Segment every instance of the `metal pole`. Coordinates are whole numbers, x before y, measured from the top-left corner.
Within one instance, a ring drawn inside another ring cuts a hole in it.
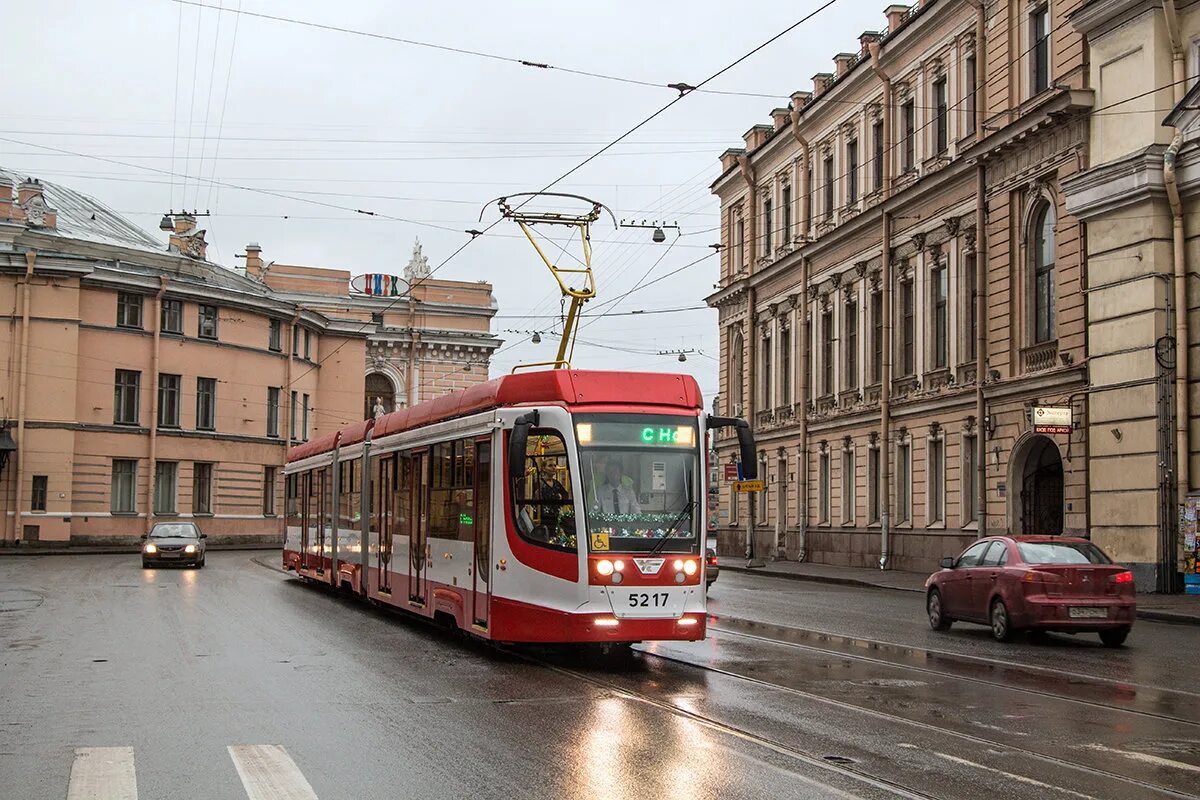
[[[20,364],[18,383],[18,412],[16,444],[18,448],[14,454],[17,461],[15,494],[11,542],[18,542],[22,534],[21,520],[25,466],[26,459],[24,450],[26,443],[24,439],[28,372],[28,356],[30,337],[30,286],[35,267],[36,254],[31,251],[25,253],[26,261],[25,281],[22,290],[22,324]]]

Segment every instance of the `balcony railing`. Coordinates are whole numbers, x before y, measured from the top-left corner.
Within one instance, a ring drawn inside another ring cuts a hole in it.
[[[1024,372],[1033,373],[1047,370],[1053,368],[1058,360],[1058,344],[1056,339],[1024,348],[1021,353]]]

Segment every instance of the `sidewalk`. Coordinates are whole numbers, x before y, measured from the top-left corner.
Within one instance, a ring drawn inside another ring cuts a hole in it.
[[[787,561],[772,562],[761,568],[747,568],[744,563],[731,557],[723,557],[720,570],[833,584],[922,593],[928,574],[890,570],[886,571]],[[1200,625],[1200,596],[1138,594],[1137,618],[1184,624]]]

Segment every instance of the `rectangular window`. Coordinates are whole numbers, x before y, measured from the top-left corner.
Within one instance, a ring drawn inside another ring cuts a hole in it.
[[[831,482],[830,469],[830,453],[826,451],[819,454],[819,524],[828,524],[831,516],[831,491],[830,486]]]
[[[1050,57],[1049,24],[1049,7],[1046,5],[1032,12],[1031,23],[1032,94],[1037,94],[1049,88]]]
[[[176,505],[178,466],[177,462],[165,461],[156,462],[154,492],[154,506],[153,510],[155,514],[176,514]]]
[[[792,378],[790,336],[790,332],[785,330],[780,332],[779,338],[780,358],[780,404],[785,407],[791,405],[792,401],[791,388]]]
[[[854,453],[853,449],[845,449],[842,453],[841,497],[842,509],[842,523],[852,525],[855,520],[855,506],[856,470]]]
[[[897,517],[900,524],[909,523],[911,518],[911,442],[902,442],[897,445],[896,491],[897,501]]]
[[[872,127],[873,181],[873,189],[877,191],[881,189],[883,184],[884,163],[885,155],[884,150],[883,121],[876,121]]]
[[[115,514],[125,514],[136,513],[136,476],[137,460],[115,459],[112,462],[111,487],[111,512]]]
[[[772,355],[771,350],[772,340],[768,337],[764,337],[761,342],[761,370],[759,404],[761,409],[765,410],[772,407],[771,384]]]
[[[879,460],[880,452],[878,447],[870,447],[868,451],[868,473],[867,477],[868,497],[868,523],[873,524],[880,522],[880,481]]]
[[[845,362],[845,374],[843,382],[844,386],[849,389],[854,389],[858,387],[857,361],[858,333],[858,319],[857,304],[852,302],[845,305],[844,338]]]
[[[978,92],[976,59],[974,55],[966,57],[965,66],[965,86],[966,94],[965,98],[966,130],[970,132],[976,132],[977,90]]]
[[[289,438],[293,441],[297,440],[297,422],[298,392],[293,390],[290,394],[289,416],[290,414],[289,429]]]
[[[212,514],[212,503],[213,464],[209,463],[194,463],[193,468],[193,514]]]
[[[475,447],[471,439],[435,444],[432,449],[433,469],[430,510],[430,537],[464,541],[474,541],[474,525]]]
[[[782,188],[782,203],[781,212],[782,216],[781,227],[781,245],[784,246],[788,245],[792,237],[792,190],[790,184]]]
[[[282,348],[282,324],[280,320],[272,318],[269,322],[268,349],[275,352],[281,352]]]
[[[964,260],[963,279],[966,287],[962,294],[966,301],[966,306],[964,310],[967,338],[964,351],[966,355],[966,360],[975,360],[977,356],[977,340],[978,336],[977,321],[977,303],[978,299],[976,265],[976,257],[974,253],[965,254]]]
[[[292,330],[292,356],[299,356],[301,351],[301,327],[293,325]]]
[[[734,261],[731,272],[736,274],[744,269],[745,220],[739,217],[736,222],[735,227],[734,252]]]
[[[312,356],[312,332],[308,329],[304,329],[304,358],[307,360],[311,360]]]
[[[133,425],[139,424],[140,408],[140,371],[117,369],[115,373],[114,424]]]
[[[117,306],[116,325],[120,327],[141,329],[143,325],[143,297],[137,294],[124,292],[118,292],[117,299]]]
[[[948,271],[946,264],[943,260],[935,266],[931,273],[932,331],[932,360],[934,368],[946,368],[948,361]]]
[[[881,382],[881,374],[882,356],[884,340],[882,292],[876,292],[871,295],[872,339],[871,383],[877,384]]]
[[[276,512],[276,494],[277,468],[273,466],[265,466],[264,469],[262,502],[262,510],[263,516],[275,516]]]
[[[928,442],[928,464],[927,487],[928,495],[927,524],[932,525],[944,522],[944,495],[945,491],[944,478],[943,439],[933,439]]]
[[[159,427],[176,428],[180,426],[181,382],[181,375],[163,373],[159,375],[158,418],[157,422]]]
[[[832,217],[835,207],[835,186],[836,178],[834,174],[834,160],[831,155],[824,160],[823,171],[825,181],[824,188],[824,212],[827,217]]]
[[[217,307],[209,305],[199,305],[199,311],[198,334],[199,338],[212,339],[218,339],[218,312]]]
[[[770,492],[764,491],[757,494],[759,504],[758,519],[758,524],[764,524],[768,522],[769,512],[769,508],[768,501]],[[769,482],[769,477],[767,474],[767,465],[765,461],[760,461],[759,468],[759,474],[765,482]]]
[[[810,235],[813,219],[815,202],[814,197],[815,188],[814,183],[814,172],[810,162],[807,168],[808,205],[806,211],[806,228]]]
[[[216,414],[216,390],[217,380],[213,378],[202,378],[197,378],[196,417],[196,429],[201,430],[215,430]]]
[[[827,311],[822,314],[821,328],[822,332],[822,394],[831,394],[835,391],[834,382],[834,332],[832,311]]]
[[[773,216],[773,207],[772,200],[768,198],[763,203],[763,232],[764,254],[771,254],[773,247],[773,232],[772,228]]]
[[[934,82],[933,86],[935,110],[936,109],[935,130],[937,153],[942,154],[948,150],[948,120],[947,79],[943,77]]]
[[[280,387],[269,387],[267,399],[267,412],[266,435],[270,437],[279,437],[279,407],[281,391]]]
[[[310,397],[307,393],[303,394],[302,415],[302,439],[306,442],[309,438],[309,427],[310,405]]]
[[[858,141],[855,139],[848,142],[847,147],[847,183],[848,203],[853,204],[857,202],[859,189],[858,181],[859,177],[858,173],[859,161]]]
[[[962,445],[963,449],[962,458],[962,477],[960,483],[962,490],[962,525],[966,526],[976,521],[978,488],[977,473],[977,439],[975,434],[963,436]]]
[[[902,105],[903,167],[905,172],[914,170],[916,165],[915,149],[916,119],[915,101],[910,100]]]
[[[47,505],[48,475],[34,475],[32,478],[32,483],[30,499],[32,511],[46,511]]]
[[[183,334],[183,304],[181,300],[171,299],[164,299],[162,302],[161,313],[161,329],[163,333],[176,334]]]
[[[901,325],[901,343],[900,361],[901,375],[905,376],[915,374],[915,330],[913,284],[910,282],[900,283]]]

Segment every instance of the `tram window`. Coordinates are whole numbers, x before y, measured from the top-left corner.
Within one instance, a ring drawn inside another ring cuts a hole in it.
[[[535,429],[530,435],[527,446],[525,475],[519,480],[514,505],[518,530],[523,538],[540,545],[572,551],[577,550],[576,517],[572,491],[572,478],[563,438],[556,432]]]
[[[339,486],[338,511],[339,527],[352,527],[357,526],[361,518],[360,494],[361,488],[360,474],[361,470],[357,460],[352,460],[339,463]]]
[[[474,541],[474,448],[469,440],[459,440],[435,445],[433,449],[433,479],[430,490],[430,535],[439,538]]]

